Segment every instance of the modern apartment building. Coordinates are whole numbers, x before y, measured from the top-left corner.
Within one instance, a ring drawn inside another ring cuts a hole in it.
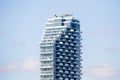
[[[42,40],[40,44],[40,80],[81,80],[81,68],[82,68],[81,64],[82,58],[81,60],[81,55],[82,53],[80,47],[81,49],[81,40],[80,23],[78,19],[74,18],[72,14],[65,14],[61,15],[54,15],[54,17],[50,19],[49,18],[47,24],[46,22],[46,27]]]

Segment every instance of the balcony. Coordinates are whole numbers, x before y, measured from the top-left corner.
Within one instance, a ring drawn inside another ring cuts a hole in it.
[[[45,59],[41,58],[40,61],[53,61],[53,58],[43,58]]]
[[[83,40],[81,37],[80,40]]]
[[[80,45],[80,47],[83,47],[83,45]]]
[[[53,54],[53,51],[49,52],[40,52],[40,56],[42,54]]]
[[[65,45],[69,45],[69,43],[65,43]]]
[[[69,59],[69,57],[65,56],[65,59]]]
[[[65,52],[69,52],[69,50],[65,50]]]
[[[53,75],[53,74],[52,70],[51,72],[47,72],[43,71],[45,72],[40,72],[41,75]]]
[[[79,32],[81,31],[77,30],[74,32],[81,33]]]
[[[80,73],[80,75],[83,75],[83,73]]]
[[[83,54],[83,52],[80,52],[80,54]]]
[[[74,60],[74,58],[72,57],[69,59]]]
[[[80,31],[80,35],[81,34],[84,32]]]
[[[83,68],[83,66],[80,66],[80,68]]]
[[[70,50],[71,53],[74,53],[74,50]]]
[[[80,59],[80,61],[83,61],[83,59]]]
[[[44,66],[42,65],[41,64],[40,68],[53,68],[53,66],[51,65]]]
[[[72,43],[69,44],[72,46],[74,46],[74,44]]]
[[[53,80],[53,78],[42,78],[39,80]]]
[[[63,51],[63,49],[59,49],[59,51]]]

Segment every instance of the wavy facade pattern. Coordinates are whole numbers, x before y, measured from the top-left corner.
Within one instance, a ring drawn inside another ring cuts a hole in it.
[[[79,20],[75,19],[72,15],[68,14],[64,14],[66,15],[57,16],[55,15],[52,19],[48,19],[48,23],[47,21],[46,26],[45,32],[43,36],[43,38],[40,44],[40,80],[80,80],[81,78],[81,69],[79,68],[83,67],[81,65],[82,58],[81,60],[81,52],[82,54],[80,47],[81,47],[81,43],[80,26]]]

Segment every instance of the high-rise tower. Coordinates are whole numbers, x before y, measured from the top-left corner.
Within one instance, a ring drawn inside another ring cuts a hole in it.
[[[81,46],[80,25],[80,24],[79,20],[74,18],[72,15],[73,14],[65,14],[61,15],[56,15],[52,18],[47,20],[49,21],[46,23],[46,27],[45,32],[43,36],[43,38],[40,44],[40,80],[80,80],[81,78],[81,60],[81,53],[82,53],[80,48]]]

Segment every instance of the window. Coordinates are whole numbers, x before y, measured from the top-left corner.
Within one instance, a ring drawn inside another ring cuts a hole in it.
[[[63,72],[63,70],[59,70],[59,72]]]
[[[59,56],[59,58],[63,58],[63,56]]]
[[[66,35],[65,37],[67,38],[70,37]]]
[[[74,32],[74,29],[69,30],[72,32]]]
[[[59,63],[59,65],[63,65],[63,63]]]
[[[65,78],[65,80],[69,80],[69,78]]]
[[[58,42],[61,44],[63,44],[63,42]]]
[[[70,65],[66,63],[65,66],[69,66]]]
[[[63,49],[59,49],[59,51],[63,51]]]

